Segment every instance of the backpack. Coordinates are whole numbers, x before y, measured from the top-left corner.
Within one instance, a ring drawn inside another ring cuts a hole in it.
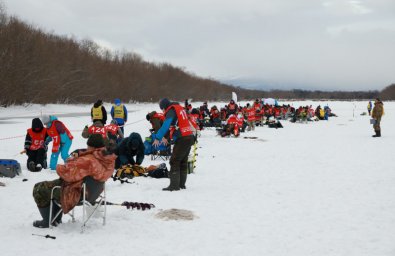
[[[13,178],[17,175],[20,175],[21,173],[21,167],[18,161],[11,159],[0,159],[0,177],[6,177]]]
[[[134,177],[142,176],[146,176],[145,174],[146,172],[144,167],[139,166],[135,166],[128,164],[128,165],[118,168],[115,175],[116,177],[121,179],[125,178],[129,178],[130,179]]]
[[[148,176],[154,178],[168,178],[168,172],[169,172],[167,168],[165,163],[161,163],[157,168],[153,170],[148,172]]]

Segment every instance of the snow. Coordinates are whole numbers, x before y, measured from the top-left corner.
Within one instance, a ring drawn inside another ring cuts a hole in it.
[[[24,136],[31,123],[31,119],[43,113],[60,114],[60,119],[72,130],[75,137],[72,149],[84,147],[86,142],[79,134],[83,127],[90,122],[89,105],[36,105],[0,108],[0,158],[14,158],[22,164],[23,174],[13,179],[0,178],[7,186],[0,188],[0,219],[1,255],[58,255],[243,255],[319,255],[374,256],[395,255],[395,169],[393,164],[395,141],[395,102],[384,102],[385,114],[382,121],[382,138],[372,138],[373,130],[368,117],[359,114],[366,111],[367,102],[307,102],[291,102],[294,106],[314,104],[329,105],[338,116],[325,121],[311,122],[305,124],[283,121],[283,130],[257,126],[255,131],[241,134],[241,138],[223,138],[216,136],[215,130],[204,130],[200,139],[195,173],[188,175],[187,190],[167,192],[160,190],[168,185],[168,179],[156,179],[140,177],[133,179],[134,184],[122,184],[108,180],[107,185],[107,196],[109,201],[119,203],[126,201],[153,203],[157,207],[148,211],[129,210],[118,206],[108,206],[107,223],[104,227],[100,219],[91,219],[84,234],[80,233],[82,209],[77,207],[77,222],[73,224],[68,216],[63,217],[63,224],[52,229],[37,229],[32,226],[33,221],[41,218],[32,197],[32,188],[36,182],[58,178],[56,174],[48,170],[36,174],[26,170],[26,156],[18,154],[23,148]],[[149,111],[158,110],[157,104],[127,104],[130,114],[126,134],[137,132],[148,137],[149,124],[144,118]],[[191,211],[196,217],[192,220],[166,220],[155,217],[161,210],[174,209]],[[32,233],[57,236],[56,240],[33,236]],[[162,160],[151,161],[147,156],[143,166],[153,163],[160,164]],[[243,139],[244,136],[256,136],[260,139]]]

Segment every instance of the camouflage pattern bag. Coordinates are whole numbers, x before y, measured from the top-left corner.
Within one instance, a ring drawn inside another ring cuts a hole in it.
[[[125,165],[117,169],[116,176],[116,177],[121,179],[126,178],[132,179],[132,178],[140,176],[145,176],[146,171],[144,167],[137,165],[132,166],[134,165],[127,164],[129,165]]]

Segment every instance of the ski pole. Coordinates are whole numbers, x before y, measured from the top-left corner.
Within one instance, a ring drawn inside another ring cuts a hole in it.
[[[51,236],[48,234],[46,235],[32,234],[34,236],[38,236],[46,238],[55,239],[57,238],[55,236]]]

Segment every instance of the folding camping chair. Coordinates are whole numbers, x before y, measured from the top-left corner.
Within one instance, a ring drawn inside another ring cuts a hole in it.
[[[83,233],[85,229],[87,223],[96,211],[98,211],[100,206],[103,205],[104,210],[103,213],[103,225],[107,224],[106,223],[106,193],[105,182],[100,182],[93,179],[93,178],[89,176],[84,178],[84,181],[82,185],[82,197],[80,201],[76,206],[82,205],[83,209],[83,216],[81,229],[81,233]],[[60,202],[56,201],[53,196],[55,189],[61,189],[61,186],[56,186],[51,190],[50,210],[49,227],[52,228],[52,225],[58,216],[63,213]],[[71,217],[73,222],[75,222],[75,206],[69,214]],[[55,204],[61,209],[53,215],[53,206]],[[93,209],[88,215],[86,212],[88,207]],[[86,190],[90,191],[88,197],[86,195]],[[99,189],[94,189],[93,186],[99,187]],[[97,198],[99,200],[96,202]]]
[[[171,156],[171,146],[169,143],[167,146],[161,145],[160,144],[158,148],[152,147],[151,158],[151,160],[161,159],[164,161],[169,160]]]

